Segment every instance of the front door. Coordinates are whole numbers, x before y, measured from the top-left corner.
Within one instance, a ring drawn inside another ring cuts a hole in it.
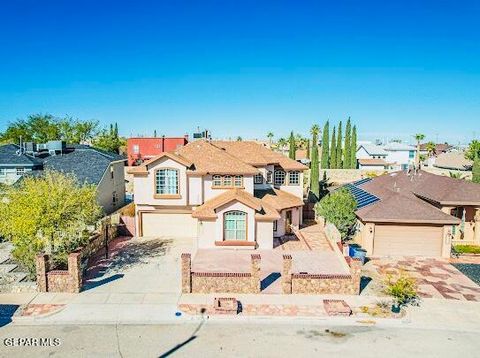
[[[285,228],[286,235],[287,234],[291,234],[292,230],[291,231],[292,217],[292,212],[293,211],[289,210],[287,212],[286,210]]]

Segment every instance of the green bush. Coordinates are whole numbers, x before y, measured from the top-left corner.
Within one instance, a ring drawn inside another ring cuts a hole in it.
[[[326,221],[335,225],[341,234],[344,239],[351,228],[356,222],[356,217],[355,212],[357,203],[354,198],[348,190],[344,188],[341,188],[321,199],[315,206],[315,210],[317,217],[320,216],[324,217]]]
[[[457,253],[465,253],[480,254],[480,246],[472,245],[454,245],[454,248]]]
[[[392,297],[398,306],[403,306],[407,304],[415,302],[418,299],[416,280],[407,274],[402,272],[397,276],[395,277],[391,275],[388,275],[385,281],[385,293]]]

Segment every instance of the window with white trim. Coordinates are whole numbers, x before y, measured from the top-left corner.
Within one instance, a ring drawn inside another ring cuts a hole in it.
[[[274,184],[278,186],[284,185],[285,181],[285,172],[281,170],[276,170],[274,174]]]
[[[289,185],[299,185],[300,183],[300,173],[297,171],[292,171],[290,172],[289,173]]]
[[[22,176],[25,172],[25,168],[16,168],[16,175],[18,176]]]
[[[118,202],[118,197],[116,192],[115,190],[112,194],[112,204],[116,205],[115,204]]]
[[[243,177],[244,176],[238,175],[234,177],[234,186],[237,187],[243,187]]]
[[[233,185],[232,178],[232,176],[228,175],[227,175],[223,177],[223,186],[228,187]]]
[[[139,146],[138,144],[134,144],[132,148],[134,154],[138,154],[139,152]]]
[[[254,175],[254,184],[263,184],[263,175],[261,173]]]
[[[247,234],[246,230],[247,226],[247,213],[240,211],[229,211],[224,214],[224,241],[237,240],[247,240]]]
[[[160,169],[156,171],[155,182],[155,193],[158,195],[179,195],[179,171],[176,169]]]
[[[6,176],[6,169],[4,168],[0,168],[0,176]]]
[[[273,174],[272,176],[272,171],[267,171],[266,179],[266,183],[268,184],[272,184],[272,180]]]
[[[278,222],[276,219],[273,223],[273,231],[277,231]]]
[[[214,175],[213,178],[213,186],[222,186],[222,176],[218,175]]]

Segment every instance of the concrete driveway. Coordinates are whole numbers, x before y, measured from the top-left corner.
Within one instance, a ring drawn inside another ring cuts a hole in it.
[[[366,263],[363,269],[363,282],[365,287],[361,294],[364,295],[374,295],[379,296],[383,295],[383,282],[388,274],[395,274],[402,270],[414,277],[417,281],[419,296],[423,298],[433,298],[474,301],[480,301],[480,287],[457,269],[446,260],[428,258],[410,257],[404,257],[395,259],[391,258],[373,259]]]

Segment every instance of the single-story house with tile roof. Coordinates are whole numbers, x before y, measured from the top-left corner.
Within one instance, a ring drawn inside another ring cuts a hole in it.
[[[433,165],[435,167],[443,169],[454,170],[467,171],[471,171],[473,165],[473,161],[465,158],[465,152],[457,152],[451,151],[453,152],[448,152],[439,154],[435,159]]]
[[[234,142],[197,140],[172,152],[165,152],[140,165],[129,170],[134,177],[134,200],[135,204],[138,236],[145,236],[177,238],[186,237],[196,238],[199,248],[273,249],[273,237],[279,237],[289,233],[302,223],[303,193],[303,171],[309,169],[304,165],[272,151],[264,146],[255,142],[239,141]]]
[[[0,145],[0,182],[2,182],[2,177],[7,179],[4,183],[15,184],[25,175],[42,175],[44,170],[53,170],[74,175],[79,183],[95,185],[97,189],[97,200],[107,214],[112,212],[125,205],[125,178],[124,173],[125,157],[85,145],[70,145],[62,144],[63,150],[51,150],[46,143],[43,149],[27,151],[14,144]],[[55,144],[60,143],[55,140]]]
[[[431,174],[421,170],[417,172],[400,171],[369,179],[364,179],[346,186],[357,199],[358,206],[356,212],[359,228],[356,238],[370,256],[406,256],[450,257],[452,240],[474,244],[480,244],[480,185],[463,180]]]

